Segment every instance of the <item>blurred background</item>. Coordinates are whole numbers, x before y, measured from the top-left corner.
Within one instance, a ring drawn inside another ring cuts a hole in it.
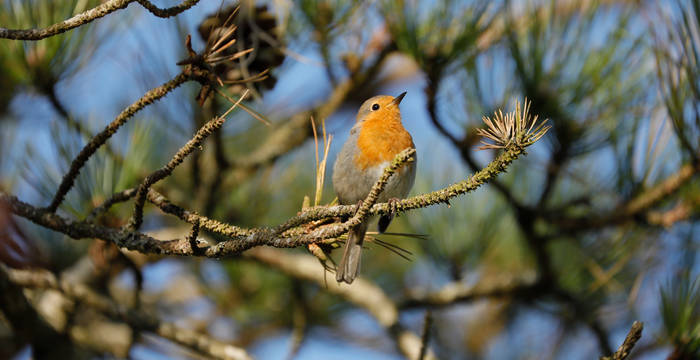
[[[131,103],[181,72],[177,63],[187,57],[186,36],[192,34],[192,48],[201,52],[210,37],[235,26],[236,43],[227,51],[254,50],[237,60],[217,64],[213,70],[226,84],[206,95],[198,83],[189,81],[135,115],[87,162],[57,213],[80,221],[112,194],[138,185],[148,174],[164,165],[205,122],[228,109],[232,100],[249,91],[245,104],[169,177],[154,186],[172,202],[207,217],[243,227],[274,226],[295,215],[316,192],[316,151],[310,117],[332,137],[321,204],[332,202],[331,165],[348,134],[360,103],[373,95],[408,93],[401,106],[404,125],[413,136],[419,159],[414,195],[423,194],[466,178],[495,158],[495,150],[480,151],[475,129],[483,126],[482,117],[513,110],[517,100],[530,99],[531,113],[550,120],[551,130],[493,182],[448,204],[410,211],[394,220],[388,233],[369,243],[363,257],[362,276],[383,291],[399,312],[398,324],[421,337],[427,310],[432,313],[427,345],[440,359],[589,359],[612,353],[622,342],[634,319],[645,322],[644,334],[631,355],[636,359],[697,359],[700,355],[700,286],[698,261],[700,196],[700,1],[571,0],[545,1],[248,1],[202,1],[176,17],[158,18],[136,3],[68,32],[39,41],[0,40],[0,190],[37,207],[47,206],[80,149]],[[121,306],[145,311],[161,320],[245,349],[252,357],[262,359],[403,359],[393,333],[376,316],[317,283],[255,255],[216,259],[144,256],[99,240],[75,240],[12,214],[7,204],[0,204],[0,262],[8,269],[46,269],[65,282],[84,285]],[[204,354],[82,304],[64,292],[38,287],[21,292],[43,320],[59,334],[77,358],[208,358]],[[49,26],[101,4],[95,0],[0,0],[0,28],[21,29]],[[33,337],[8,315],[7,300],[0,309],[0,358],[30,359],[44,338]],[[186,237],[189,225],[146,204],[143,230],[160,239]],[[93,220],[99,225],[116,228],[127,224],[134,202],[123,202]],[[430,296],[448,288],[484,290],[441,302]],[[324,268],[305,248],[274,250],[316,261],[319,274]],[[162,0],[153,4],[166,8],[179,2]],[[221,235],[202,233],[210,241],[225,240]]]

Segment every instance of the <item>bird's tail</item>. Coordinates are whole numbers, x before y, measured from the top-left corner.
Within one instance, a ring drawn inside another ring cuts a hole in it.
[[[353,228],[349,231],[342,259],[336,271],[336,280],[339,282],[344,282],[351,284],[358,274],[360,265],[362,245],[368,225],[366,221]]]

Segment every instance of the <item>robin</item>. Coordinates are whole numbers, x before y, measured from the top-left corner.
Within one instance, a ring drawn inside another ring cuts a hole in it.
[[[411,136],[402,125],[399,104],[406,94],[405,92],[396,97],[383,95],[370,98],[363,103],[358,112],[355,125],[351,129],[349,137],[343,146],[335,162],[333,172],[333,183],[335,191],[341,204],[358,204],[367,197],[372,187],[397,154],[406,149],[415,147]],[[342,259],[336,271],[336,281],[350,284],[358,276],[363,242],[370,218],[349,230]],[[392,175],[377,201],[394,203],[407,195],[413,185],[416,171],[416,160],[406,164]],[[378,231],[383,234],[393,217],[393,213],[381,216],[378,225]]]

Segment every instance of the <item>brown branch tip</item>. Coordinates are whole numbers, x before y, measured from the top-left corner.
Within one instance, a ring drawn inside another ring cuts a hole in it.
[[[610,356],[604,356],[599,359],[601,360],[625,360],[630,354],[633,348],[641,337],[643,329],[643,323],[638,321],[634,321],[631,328],[628,333],[624,341],[617,350],[617,351]]]
[[[506,148],[509,145],[513,144],[523,147],[529,146],[544,136],[551,127],[546,119],[538,124],[538,115],[532,116],[529,114],[531,103],[526,98],[522,106],[522,108],[519,99],[515,104],[516,109],[509,113],[503,114],[501,110],[495,111],[492,119],[486,116],[481,117],[487,127],[484,129],[477,129],[477,134],[483,137],[481,141],[482,145],[478,150]]]

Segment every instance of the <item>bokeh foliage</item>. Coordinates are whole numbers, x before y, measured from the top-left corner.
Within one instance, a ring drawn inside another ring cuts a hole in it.
[[[698,241],[700,120],[700,1],[416,1],[386,0],[368,3],[308,0],[289,4],[281,1],[243,2],[237,44],[261,50],[237,63],[217,68],[227,81],[270,69],[267,86],[235,83],[224,93],[238,96],[247,86],[261,96],[244,104],[273,125],[268,126],[241,110],[223,128],[157,188],[170,199],[204,215],[244,227],[275,226],[301,210],[305,194],[313,199],[315,179],[313,141],[309,127],[290,127],[308,140],[285,149],[284,154],[253,166],[245,164],[263,141],[294,121],[292,116],[323,103],[327,95],[379,59],[381,66],[361,88],[346,96],[336,114],[325,119],[336,149],[351,126],[358,100],[409,85],[408,105],[422,114],[404,110],[404,118],[423,122],[414,125],[420,165],[414,193],[421,194],[459,180],[485,165],[495,155],[491,150],[479,152],[475,128],[483,126],[481,118],[525,98],[532,100],[531,112],[549,120],[552,130],[493,183],[448,205],[418,210],[397,218],[389,231],[405,235],[383,235],[378,238],[411,251],[410,262],[371,241],[361,272],[400,304],[416,291],[436,291],[447,285],[497,282],[500,278],[535,278],[528,286],[496,296],[465,300],[435,309],[431,345],[439,358],[566,358],[574,348],[589,358],[610,352],[634,319],[648,324],[639,355],[661,351],[681,359],[698,355]],[[6,134],[39,124],[54,135],[48,145],[2,141],[0,190],[15,193],[38,204],[49,203],[61,177],[90,134],[112,119],[100,113],[95,121],[71,115],[82,110],[79,98],[57,95],[57,89],[99,64],[90,63],[96,51],[120,51],[120,41],[110,41],[112,24],[106,20],[37,42],[0,40],[0,123]],[[322,286],[291,277],[247,257],[219,260],[176,259],[194,293],[181,302],[158,297],[169,292],[144,288],[149,304],[166,316],[176,306],[184,322],[212,331],[214,320],[232,319],[231,340],[248,347],[279,333],[291,334],[294,350],[309,337],[334,338],[392,354],[396,351],[384,337],[368,335],[352,323],[363,319],[340,297],[329,295]],[[59,212],[81,220],[113,193],[137,185],[146,174],[163,165],[199,126],[231,105],[222,95],[213,92],[201,106],[194,101],[198,88],[186,85],[163,100],[165,104],[139,115],[88,163]],[[45,27],[96,5],[98,1],[0,1],[0,25],[11,28]],[[96,244],[71,241],[17,219],[25,233],[11,241],[35,243],[44,266],[58,272],[71,268],[80,258],[94,256]],[[177,26],[163,29],[194,34],[216,8],[194,9],[179,16]],[[138,288],[124,278],[134,266],[121,264],[99,285],[106,294]],[[146,229],[187,233],[178,221],[146,206]],[[128,203],[116,206],[98,219],[104,225],[123,226],[133,210]],[[403,320],[419,333],[418,315],[431,305],[402,308]],[[133,93],[117,87],[105,107],[131,103]],[[146,283],[163,260],[150,258],[140,264]],[[52,116],[42,119],[28,107],[45,100]],[[686,166],[693,173],[678,184],[658,187],[667,179],[677,177]],[[136,62],[134,73],[155,73],[147,62]],[[179,47],[174,51],[149,51],[148,56],[185,52],[183,45],[162,44]],[[326,182],[322,204],[333,201],[332,185]],[[202,319],[195,316],[199,305],[213,310]],[[192,111],[159,111],[170,105]],[[22,94],[42,95],[21,102]],[[182,58],[153,60],[173,64]],[[178,283],[153,275],[157,282]],[[221,7],[230,11],[234,5],[226,1]]]

